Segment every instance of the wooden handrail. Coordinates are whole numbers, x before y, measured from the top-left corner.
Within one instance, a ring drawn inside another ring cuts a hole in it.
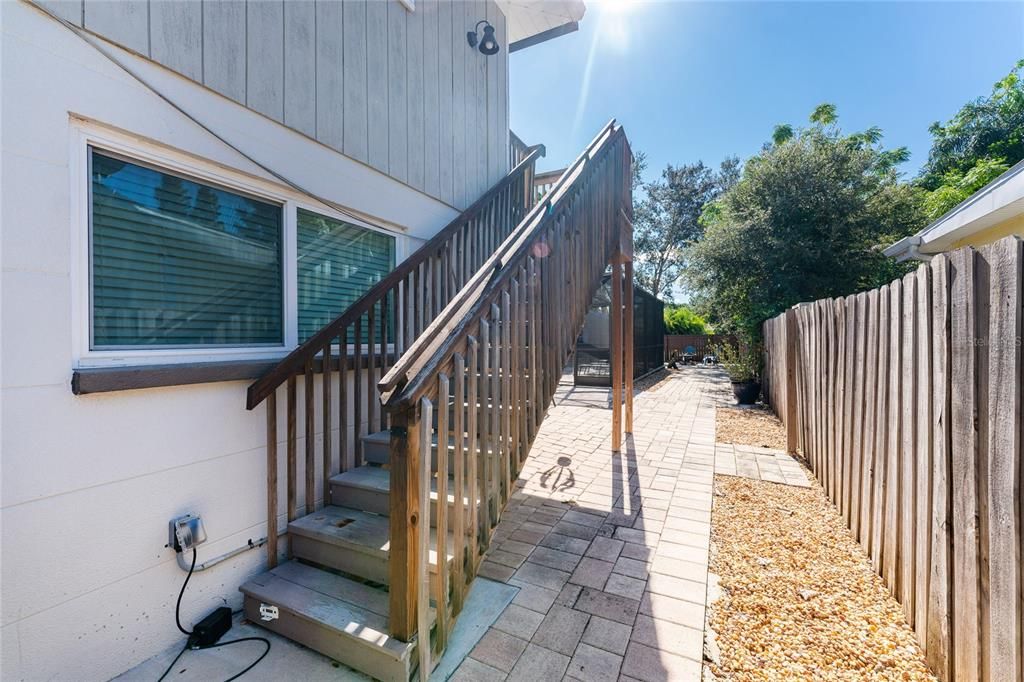
[[[575,343],[595,293],[610,262],[618,278],[616,300],[633,299],[625,280],[631,257],[631,153],[623,130],[611,121],[551,189],[449,302],[378,384],[391,424],[389,458],[390,487],[389,628],[392,636],[408,642],[419,633],[419,644],[443,643],[466,592],[492,536],[560,380],[565,361]],[[453,537],[453,567],[440,560],[433,578],[421,558],[427,542],[431,511],[424,503],[435,480],[437,500],[454,500],[436,505],[436,557],[448,556],[444,538]],[[432,602],[438,614],[436,636],[428,636],[426,610]],[[631,340],[630,318],[620,310],[622,336]],[[614,407],[613,431],[621,436],[621,408]],[[625,417],[628,426],[633,414],[627,400]],[[429,666],[431,658],[425,650],[421,665]]]
[[[377,283],[342,313],[291,352],[250,386],[247,393],[247,409],[252,410],[290,377],[302,372],[306,364],[322,352],[323,347],[334,339],[377,304],[393,289],[424,262],[438,253],[448,242],[455,232],[479,216],[484,209],[489,207],[497,195],[528,173],[531,175],[536,159],[545,153],[543,145],[536,145],[527,148],[522,160],[508,173],[470,206]]]
[[[381,380],[378,386],[385,406],[390,407],[403,403],[410,404],[421,396],[420,385],[427,381],[429,368],[448,358],[457,344],[464,343],[466,331],[489,305],[500,285],[514,270],[511,265],[524,259],[529,248],[543,232],[543,228],[557,215],[559,201],[565,194],[568,187],[581,175],[585,164],[594,163],[613,146],[613,142],[625,136],[620,126],[616,128],[614,118],[601,131],[573,163],[566,168],[559,179],[541,201],[537,203],[516,229],[491,256],[463,289],[458,293]]]

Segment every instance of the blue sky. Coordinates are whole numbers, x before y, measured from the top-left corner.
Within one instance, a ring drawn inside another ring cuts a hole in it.
[[[727,155],[752,156],[768,138],[775,123],[804,124],[813,106],[825,101],[836,103],[843,130],[851,131],[877,125],[883,129],[885,146],[908,146],[912,156],[902,170],[915,176],[930,149],[929,123],[950,118],[966,101],[987,93],[1024,53],[1024,3],[871,2],[855,3],[821,2],[771,3],[737,2],[640,2],[625,11],[591,0],[580,31],[510,55],[511,126],[528,143],[544,142],[549,152],[541,167],[558,168],[572,160],[604,122],[613,116],[625,125],[633,148],[647,153],[649,180],[666,165],[702,160],[714,165]],[[584,87],[589,56],[593,54],[588,88]]]

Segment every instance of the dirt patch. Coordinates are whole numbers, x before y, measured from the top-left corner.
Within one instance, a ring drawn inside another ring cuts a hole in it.
[[[786,431],[780,420],[769,409],[759,406],[752,406],[748,408],[717,408],[716,413],[716,442],[756,446],[782,450],[786,450]]]
[[[841,518],[818,487],[807,489],[724,476],[716,476],[712,536],[715,548],[710,570],[719,576],[722,595],[712,606],[710,621],[716,635],[721,658],[711,668],[715,675],[724,680],[933,680],[914,634],[905,621],[901,606],[891,597],[881,578],[873,572],[866,556],[844,526]]]

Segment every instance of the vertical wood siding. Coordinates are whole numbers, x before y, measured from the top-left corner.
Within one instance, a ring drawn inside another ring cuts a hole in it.
[[[420,0],[412,13],[397,0],[205,0],[201,3],[191,0],[38,0],[39,5],[60,17],[145,56],[228,97],[451,205],[465,208],[508,170],[508,63],[506,19],[493,0]],[[502,50],[491,58],[468,46],[465,34],[484,18],[494,25]]]
[[[1014,236],[979,249],[967,248],[935,257],[930,263],[880,289],[841,299],[802,304],[765,323],[765,396],[795,437],[808,463],[904,611],[935,673],[943,680],[1003,680],[1019,682],[1024,678],[1022,556],[1022,403],[1022,328],[1024,313],[1024,242]]]

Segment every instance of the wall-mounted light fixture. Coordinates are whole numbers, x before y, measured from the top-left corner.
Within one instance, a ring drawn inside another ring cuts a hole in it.
[[[467,33],[467,39],[470,47],[477,47],[479,40],[479,50],[482,54],[490,56],[495,54],[501,49],[495,37],[495,29],[487,20],[482,20],[475,26],[474,30]],[[483,38],[479,37],[477,31],[483,23]]]

